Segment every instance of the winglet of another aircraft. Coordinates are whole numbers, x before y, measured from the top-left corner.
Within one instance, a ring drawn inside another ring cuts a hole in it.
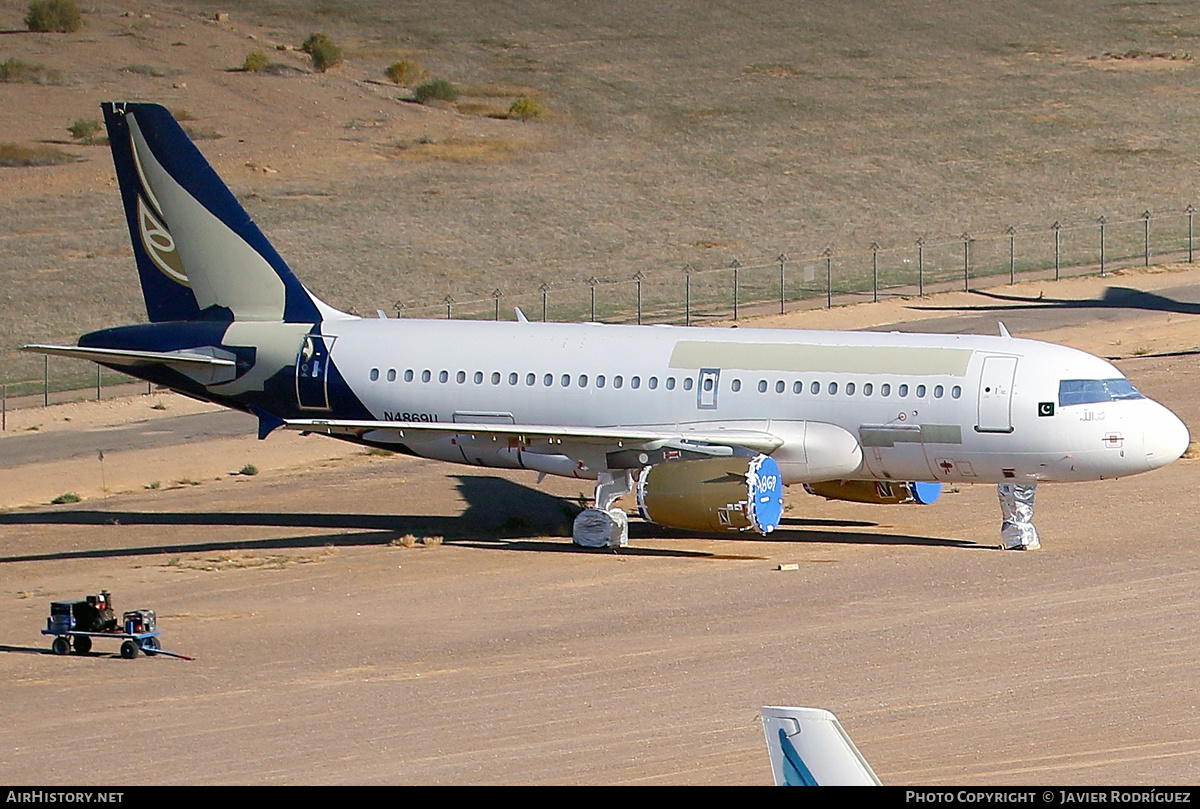
[[[763,706],[761,710],[763,726],[776,786],[880,786],[881,782],[831,712],[817,708]]]

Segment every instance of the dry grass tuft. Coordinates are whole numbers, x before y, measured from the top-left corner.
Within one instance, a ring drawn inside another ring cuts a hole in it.
[[[60,165],[77,161],[82,158],[50,145],[36,145],[28,146],[12,143],[0,143],[0,166],[7,167],[28,167]]]

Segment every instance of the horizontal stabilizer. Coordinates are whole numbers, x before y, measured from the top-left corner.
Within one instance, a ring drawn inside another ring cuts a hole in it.
[[[235,367],[236,361],[191,351],[158,352],[150,351],[96,348],[73,346],[35,345],[23,345],[22,350],[38,353],[87,360],[99,363],[129,366],[133,365],[162,364],[189,367],[205,366],[220,367]]]

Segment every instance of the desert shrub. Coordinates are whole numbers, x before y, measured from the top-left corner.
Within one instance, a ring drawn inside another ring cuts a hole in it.
[[[52,504],[58,504],[75,503],[80,502],[81,498],[77,493],[72,492],[68,492],[60,495],[51,501]]]
[[[48,69],[41,65],[27,63],[15,57],[13,57],[0,63],[0,82],[39,84],[63,84],[61,74],[57,71]]]
[[[247,55],[242,66],[243,71],[250,72],[260,72],[265,70],[269,64],[269,60],[266,54],[260,50],[256,50]]]
[[[414,91],[415,98],[419,103],[424,104],[432,100],[445,101],[454,101],[458,96],[458,92],[447,79],[435,79],[423,83],[417,86]]]
[[[84,141],[89,141],[99,132],[102,126],[101,122],[96,119],[77,119],[67,128],[74,139]]]
[[[324,72],[329,68],[342,62],[342,50],[332,42],[325,33],[313,33],[302,43],[301,50],[311,55],[313,69],[319,72]]]
[[[301,51],[311,54],[314,46],[324,43],[331,42],[325,33],[314,33],[309,35],[305,40],[301,46]]]
[[[35,0],[29,6],[25,21],[28,30],[36,32],[57,32],[68,33],[80,30],[82,26],[82,20],[75,0]]]
[[[416,82],[427,77],[429,71],[422,71],[420,64],[415,60],[405,59],[388,66],[385,70],[385,76],[393,83],[404,86],[411,86]]]
[[[545,112],[544,107],[535,100],[527,97],[520,97],[512,102],[508,111],[508,117],[519,120],[531,120],[539,117]]]
[[[44,145],[25,146],[12,143],[0,143],[0,166],[7,167],[25,167],[58,165],[76,161],[78,157],[52,146]]]
[[[252,464],[245,464],[238,473],[244,476],[253,476],[258,474],[258,468]]]

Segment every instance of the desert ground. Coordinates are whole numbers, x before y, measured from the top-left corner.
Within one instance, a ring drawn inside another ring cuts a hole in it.
[[[1179,784],[1200,779],[1194,662],[1200,654],[1200,576],[1194,545],[1200,465],[1187,459],[1150,474],[1116,481],[1041,487],[1037,504],[1043,551],[998,552],[998,506],[989,485],[950,491],[932,507],[872,507],[826,501],[791,490],[784,527],[767,538],[691,537],[633,520],[630,548],[619,552],[580,552],[565,537],[570,509],[585,489],[579,482],[375,455],[320,437],[275,436],[258,443],[249,420],[233,415],[225,427],[195,426],[202,407],[160,391],[150,396],[18,410],[0,444],[0,485],[9,507],[0,520],[0,688],[6,719],[0,734],[0,780],[58,784],[94,782],[143,783],[149,767],[160,784],[314,783],[765,784],[771,778],[757,713],[760,704],[811,704],[834,710],[886,784]],[[998,319],[1024,323],[1028,333],[1112,356],[1142,390],[1198,424],[1200,271],[1178,268],[1008,288],[1002,312],[988,293],[961,293],[790,315],[776,326],[912,328],[949,319],[967,329],[992,332]],[[157,608],[165,647],[196,659],[122,659],[101,640],[89,656],[55,657],[41,634],[50,601],[95,592],[110,589],[119,608]],[[1145,307],[1105,308],[1113,290],[1134,290]],[[76,505],[45,505],[65,490],[82,495]]]

